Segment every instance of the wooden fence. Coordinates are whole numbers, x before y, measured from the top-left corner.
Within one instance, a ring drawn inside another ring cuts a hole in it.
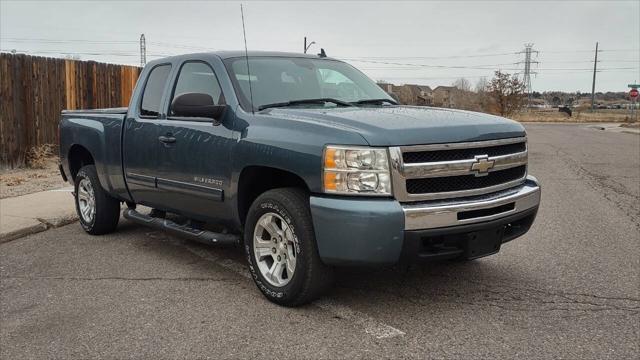
[[[127,106],[140,71],[139,67],[100,63],[89,61],[80,61],[39,57],[17,54],[0,53],[0,168],[11,168],[24,165],[27,153],[31,148],[45,144],[57,144],[58,140],[57,128],[62,109],[76,109]]]

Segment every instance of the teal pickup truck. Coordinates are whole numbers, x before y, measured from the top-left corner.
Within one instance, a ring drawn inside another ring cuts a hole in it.
[[[528,150],[525,129],[516,122],[491,115],[448,109],[401,106],[359,70],[343,62],[323,56],[268,52],[217,52],[178,56],[152,61],[142,71],[128,108],[64,111],[60,124],[60,174],[75,186],[74,198],[82,229],[93,235],[105,234],[116,230],[123,202],[127,206],[122,215],[127,219],[205,243],[242,246],[254,281],[269,301],[292,307],[314,300],[331,285],[334,266],[374,266],[444,259],[473,259],[499,252],[501,245],[526,233],[534,221],[540,201],[540,185],[527,171]],[[145,213],[137,204],[153,209]]]

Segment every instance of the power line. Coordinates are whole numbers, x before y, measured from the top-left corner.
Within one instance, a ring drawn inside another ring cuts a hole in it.
[[[164,47],[169,47],[181,49],[193,49],[198,50],[215,51],[216,49],[205,47],[195,46],[180,44],[176,44],[161,42],[149,42],[149,44],[156,45]]]
[[[21,43],[24,42],[47,43],[84,43],[107,44],[116,44],[133,43],[137,43],[137,41],[127,40],[99,40],[77,39],[53,39],[31,38],[6,38],[2,37],[0,40],[4,41],[13,42],[17,42]]]
[[[72,55],[106,56],[125,57],[138,57],[141,55],[133,52],[107,52],[83,52],[54,49],[42,50],[28,50],[6,49],[0,49],[3,52],[13,52],[14,50],[18,53],[33,54],[49,54]],[[361,70],[405,70],[414,71],[426,65],[424,64],[405,64],[403,65],[415,66],[413,67],[382,67],[374,68],[360,67]],[[577,73],[590,72],[594,69],[588,68],[540,68],[537,70],[550,71],[565,71]],[[617,71],[626,70],[638,70],[638,67],[610,67],[608,68],[599,68],[597,72]],[[147,57],[164,57],[173,56],[172,54],[160,53],[147,53]],[[475,68],[471,67],[470,69],[493,71],[497,69],[497,67]],[[510,71],[521,70],[517,68],[502,68],[502,70]],[[462,76],[452,77],[457,78]],[[502,64],[494,64],[498,65]],[[507,65],[511,64],[503,64]]]
[[[445,65],[423,64],[407,63],[389,62],[370,60],[361,60],[347,59],[343,59],[344,60],[358,62],[389,65],[402,66],[409,70],[414,70],[406,67],[423,68],[431,68],[454,69],[464,69],[487,70],[497,70],[497,69],[511,71],[523,70],[517,67],[505,68],[501,66],[516,65],[519,63],[492,64],[486,65],[467,66]],[[591,68],[538,68],[539,71],[563,71],[586,70],[591,71]],[[613,68],[607,68],[607,70],[613,69],[620,70],[628,70],[637,69],[637,67],[617,67]]]
[[[515,67],[504,67],[518,64],[516,63],[486,64],[482,65],[466,66],[425,64],[386,62],[369,60],[351,60],[351,61],[396,66],[388,67],[379,67],[374,70],[416,70],[420,68],[460,69],[483,70],[488,70],[493,71],[498,69],[508,71],[517,71],[522,69]],[[9,52],[15,51],[20,53],[39,54],[70,54],[100,56],[109,56],[136,57],[141,55],[134,52],[126,51],[72,51],[60,49],[33,50],[5,49],[0,49],[0,51]],[[566,68],[537,68],[538,71],[592,71],[592,68]],[[637,70],[639,67],[609,67],[607,68],[599,68],[597,72],[615,70]],[[172,56],[175,54],[159,53],[147,53],[147,56],[156,57],[165,57]],[[372,68],[361,68],[373,70]],[[597,61],[602,63],[602,60]],[[588,62],[593,64],[593,61]]]
[[[435,56],[393,56],[387,57],[383,56],[361,57],[348,56],[348,58],[380,59],[385,60],[410,59],[441,59],[464,58],[489,57],[496,56],[516,55],[521,52],[502,52],[500,53],[488,53],[457,55]],[[138,43],[138,41],[128,40],[104,40],[82,39],[62,39],[40,38],[14,37],[0,37],[0,40],[16,42],[73,43],[73,42],[86,43],[103,43],[107,44],[116,43]],[[153,44],[170,47],[199,49],[208,50],[213,50],[213,48],[199,46],[195,46],[168,42],[156,42]],[[591,52],[594,50],[584,49],[570,49],[568,50],[541,50],[542,53],[572,53]],[[640,49],[600,49],[599,52],[638,52]]]
[[[28,50],[8,49],[0,49],[0,51],[5,52],[12,52],[28,54],[52,54],[75,55],[81,55],[104,56],[114,56],[137,57],[141,55],[135,53],[113,52],[81,52],[61,50],[34,50],[26,51]],[[147,56],[158,57],[167,57],[173,55],[167,54],[151,54],[147,53]]]
[[[589,52],[593,52],[593,50],[556,50],[558,51],[550,50],[552,51],[547,50],[543,50],[540,52],[549,53],[572,53]],[[600,49],[602,50],[598,50],[598,52],[636,52],[640,51],[640,49]]]
[[[522,53],[521,51],[519,52],[511,52],[488,54],[466,55],[436,56],[345,56],[336,56],[342,59],[362,59],[385,60],[409,60],[432,59],[443,59],[466,58],[491,57],[498,56],[517,55]],[[539,50],[538,53],[574,53],[591,52],[594,50],[571,50],[551,51]],[[639,52],[640,49],[612,49],[610,50],[599,50],[599,52]]]
[[[351,57],[353,56],[345,57],[339,57],[346,59],[365,59],[388,60],[392,60],[415,59],[442,59],[465,58],[492,57],[496,56],[500,56],[513,55],[518,54],[515,52],[509,52],[505,53],[484,54],[468,55],[461,55],[439,56],[399,56],[383,57],[379,56],[363,57]]]
[[[465,69],[481,69],[490,70],[495,69],[495,66],[501,64],[487,65],[472,66],[442,65],[426,64],[404,63],[393,62],[370,60],[361,60],[353,58],[342,58],[342,60],[367,63],[380,64],[390,65],[405,66],[422,67],[433,68],[442,68]],[[502,64],[505,65],[513,65],[516,63],[510,63],[508,64]]]

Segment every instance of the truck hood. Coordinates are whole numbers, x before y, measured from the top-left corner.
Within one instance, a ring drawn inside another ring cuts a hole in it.
[[[400,106],[379,106],[375,107],[351,107],[326,109],[274,108],[264,113],[275,117],[297,121],[313,122],[323,126],[333,127],[337,130],[350,130],[359,133],[372,146],[394,146],[456,142],[479,141],[524,136],[525,132],[524,127],[517,122],[504,118],[486,114],[459,110],[424,107]]]

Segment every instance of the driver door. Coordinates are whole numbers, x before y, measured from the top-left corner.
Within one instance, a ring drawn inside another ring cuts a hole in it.
[[[234,143],[232,127],[233,123],[233,112],[227,109],[220,119],[177,116],[171,107],[174,99],[183,93],[200,93],[210,95],[216,105],[225,105],[224,96],[213,68],[205,62],[193,60],[182,63],[177,76],[168,102],[169,106],[166,119],[160,122],[159,134],[173,140],[163,145],[159,152],[159,164],[157,178],[157,187],[163,198],[163,207],[170,211],[204,221],[223,218],[229,215],[224,203],[231,171],[230,156]]]

